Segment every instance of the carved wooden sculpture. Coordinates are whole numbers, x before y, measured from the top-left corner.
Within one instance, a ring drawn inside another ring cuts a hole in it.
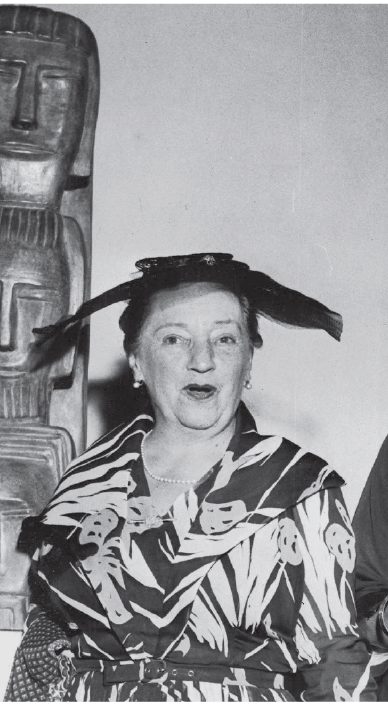
[[[26,515],[39,513],[51,495],[63,470],[75,452],[81,452],[84,443],[85,349],[77,351],[77,344],[72,340],[64,353],[33,364],[33,329],[55,321],[61,316],[74,312],[89,293],[91,222],[91,166],[99,87],[98,57],[95,39],[89,28],[77,18],[43,8],[0,5],[0,629],[22,629],[28,600],[27,577],[28,559],[15,549],[21,522]]]

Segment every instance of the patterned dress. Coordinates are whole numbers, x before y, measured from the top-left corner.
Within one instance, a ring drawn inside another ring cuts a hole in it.
[[[34,554],[32,578],[36,607],[32,609],[25,638],[42,618],[57,621],[69,639],[74,656],[71,675],[61,698],[68,701],[201,701],[374,700],[374,684],[369,675],[368,655],[357,631],[353,594],[354,538],[341,493],[342,479],[320,458],[277,436],[260,436],[247,409],[241,404],[237,417],[236,432],[222,460],[195,486],[178,497],[166,515],[152,523],[145,521],[151,500],[140,454],[141,438],[152,428],[153,419],[146,414],[104,436],[70,466],[45,512],[28,529],[29,539],[41,544]],[[14,668],[6,699],[16,701],[20,695]]]

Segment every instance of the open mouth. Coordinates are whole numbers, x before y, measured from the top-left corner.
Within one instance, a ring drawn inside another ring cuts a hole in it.
[[[215,395],[218,389],[215,386],[207,384],[202,385],[196,384],[190,384],[184,387],[185,392],[192,398],[198,400],[205,400],[209,399]]]

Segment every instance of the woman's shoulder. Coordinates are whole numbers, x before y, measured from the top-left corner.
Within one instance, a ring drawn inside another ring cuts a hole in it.
[[[263,433],[258,419],[255,419],[257,426],[257,437],[259,440],[257,447],[261,445],[264,447],[272,448],[277,451],[281,452],[295,462],[299,461],[303,458],[314,464],[318,464],[322,466],[328,466],[327,460],[305,447],[300,445],[289,438],[280,434]]]
[[[339,474],[324,458],[284,436],[277,434],[261,434],[260,429],[260,422],[257,422],[258,443],[255,447],[255,452],[265,458],[269,465],[276,465],[279,478],[283,478],[287,482],[296,483],[300,482],[313,490],[326,489],[343,485],[345,481]]]
[[[289,458],[297,460],[302,457],[307,457],[308,461],[315,464],[327,465],[327,461],[323,458],[297,443],[281,433],[273,432],[270,421],[260,416],[256,410],[248,407],[245,403],[241,402],[238,409],[237,418],[237,433],[240,439],[245,438],[244,445],[257,447],[262,453],[265,449],[272,454],[275,452]]]
[[[90,444],[84,453],[86,453],[94,448],[111,442],[112,441],[125,435],[130,435],[144,431],[146,425],[148,431],[149,424],[153,422],[153,418],[147,414],[140,414],[129,421],[127,420],[122,422],[102,435]]]
[[[114,428],[108,431],[96,440],[82,453],[71,462],[64,473],[64,477],[77,467],[84,464],[106,455],[112,456],[116,453],[122,452],[127,440],[148,432],[154,423],[153,418],[147,414],[140,414],[129,421],[123,422]]]

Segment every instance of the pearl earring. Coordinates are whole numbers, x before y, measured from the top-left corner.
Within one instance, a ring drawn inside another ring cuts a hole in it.
[[[137,381],[136,379],[133,383],[133,388],[138,389],[144,384],[143,380]]]
[[[252,384],[251,384],[250,380],[247,380],[244,385],[247,390],[248,388],[248,390],[252,388]]]

